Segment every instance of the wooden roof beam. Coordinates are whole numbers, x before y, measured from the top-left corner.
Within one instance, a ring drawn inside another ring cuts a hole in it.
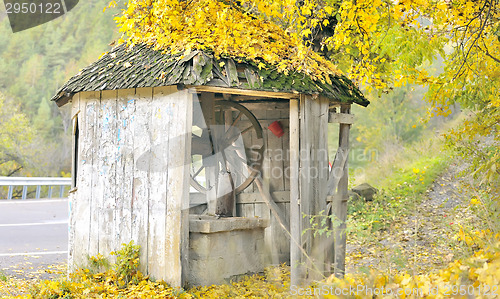
[[[255,90],[239,89],[233,88],[229,88],[210,86],[198,86],[186,85],[186,88],[192,89],[196,92],[207,92],[227,94],[242,95],[252,96],[264,98],[270,98],[291,99],[299,99],[299,93],[276,92]]]

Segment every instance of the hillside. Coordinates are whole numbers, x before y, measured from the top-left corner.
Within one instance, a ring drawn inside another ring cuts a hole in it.
[[[9,104],[5,108],[14,105],[18,105],[20,111],[26,115],[31,125],[36,131],[36,136],[33,140],[32,147],[38,151],[46,153],[43,162],[34,155],[28,159],[31,165],[24,165],[23,171],[25,175],[60,175],[61,171],[69,172],[69,155],[70,151],[69,134],[70,121],[67,109],[58,109],[54,103],[49,102],[50,98],[66,80],[93,61],[110,48],[109,44],[118,34],[113,18],[119,9],[109,9],[103,12],[103,8],[107,5],[108,1],[102,0],[82,1],[73,9],[63,16],[55,20],[21,32],[12,33],[3,4],[0,9],[0,92]]]

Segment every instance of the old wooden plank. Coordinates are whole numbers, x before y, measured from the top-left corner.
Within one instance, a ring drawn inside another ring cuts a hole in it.
[[[69,191],[71,193],[76,191],[76,181],[78,165],[78,161],[79,141],[80,137],[79,136],[80,132],[78,120],[78,113],[81,111],[79,110],[72,118],[72,139],[71,162],[72,160],[71,167],[71,176],[72,178],[71,187]],[[37,189],[36,199],[40,197],[40,185]],[[78,102],[74,102],[72,103],[78,105]],[[79,95],[74,95],[79,98]]]
[[[179,94],[184,100],[184,105],[179,106],[180,113],[185,112],[185,123],[180,125],[184,139],[179,142],[184,144],[183,170],[183,174],[176,173],[182,177],[182,191],[174,196],[178,196],[177,201],[181,200],[181,219],[179,223],[173,225],[180,225],[180,254],[181,276],[181,285],[185,286],[188,280],[189,270],[189,262],[190,258],[189,253],[189,214],[190,204],[189,200],[190,182],[190,173],[189,166],[191,162],[191,156],[186,153],[191,153],[191,138],[192,134],[191,132],[193,125],[193,95],[187,92]]]
[[[285,233],[278,231],[278,229],[275,229],[276,243],[278,258],[280,264],[285,263],[290,264],[290,229]],[[290,212],[289,209],[289,203],[285,202],[276,202],[277,206],[283,213],[285,219],[289,222],[288,216]]]
[[[268,153],[267,157],[268,167],[269,167],[267,175],[269,179],[269,182],[271,191],[279,191],[284,190],[283,160],[283,141],[282,137],[278,137],[273,134],[267,127],[263,130],[266,130],[267,144],[267,148],[266,153]],[[280,115],[281,115],[279,110],[272,111],[266,111],[266,117],[272,121],[280,121]]]
[[[261,146],[262,143],[267,146],[267,133],[265,127],[263,129],[262,139],[258,139],[256,132],[253,129],[242,135],[245,140],[245,144],[247,148],[251,148],[255,146]],[[257,216],[260,214],[265,215],[267,211],[259,204],[243,204],[244,217],[252,217]],[[256,175],[261,177],[265,185],[269,186],[270,170],[270,166],[269,155],[264,152],[264,157],[260,173]],[[266,119],[266,111],[260,109],[251,111],[257,120],[262,124],[261,119]],[[241,131],[253,125],[248,118],[244,117],[238,124]],[[259,192],[256,184],[252,183],[245,191],[254,193]],[[272,240],[272,234],[273,230],[272,223],[266,230],[269,239]],[[256,159],[256,156],[253,156],[249,150],[247,160]],[[268,208],[267,203],[266,206]],[[269,212],[271,214],[270,209]]]
[[[115,149],[116,161],[116,187],[115,234],[116,241],[115,247],[120,246],[124,243],[128,243],[132,238],[132,206],[134,171],[134,129],[135,107],[135,89],[123,89],[118,90],[117,101],[117,124],[116,133],[117,145]]]
[[[80,193],[76,192],[71,193],[69,197],[70,216],[69,223],[69,259],[68,264],[70,271],[83,264],[83,258],[88,250],[90,221],[90,192],[81,191]],[[74,160],[74,164],[78,170],[79,175],[74,177],[75,183],[75,189],[78,185],[82,190],[89,190],[91,183],[89,176],[91,171],[92,153],[89,149],[91,145],[89,138],[88,121],[86,117],[86,99],[90,93],[79,93],[73,97],[77,98],[76,104],[80,111],[80,97],[82,97],[82,109],[80,113],[76,114],[76,118],[79,126],[79,144],[75,145]]]
[[[327,207],[327,192],[326,187],[328,180],[329,171],[328,144],[328,114],[329,104],[328,99],[320,96],[317,119],[317,147],[316,162],[315,166],[318,170],[317,186],[315,190],[316,198],[315,214],[321,213],[325,216],[328,212]],[[328,271],[329,271],[327,256],[327,251],[331,249],[329,246],[330,242],[334,237],[327,238],[325,234],[315,238],[315,250],[312,254],[318,259],[318,263],[322,265],[323,275],[329,275]],[[329,227],[320,227],[324,229]]]
[[[168,167],[170,163],[169,158],[169,148],[174,141],[169,138],[175,119],[172,108],[172,102],[171,98],[173,93],[178,92],[175,87],[163,87],[153,88],[153,99],[150,105],[151,113],[149,131],[152,141],[149,160],[150,162],[149,174],[150,190],[148,201],[148,209],[149,213],[148,222],[148,274],[155,278],[159,279],[167,276],[167,272],[165,252],[167,247],[166,242],[166,235],[180,233],[174,232],[166,231],[168,222],[171,220],[167,218],[167,179]]]
[[[334,262],[335,274],[338,277],[343,277],[345,273],[346,240],[346,224],[347,212],[348,190],[348,160],[347,158],[344,165],[343,174],[338,184],[337,190],[333,204],[333,212],[340,223],[338,227],[334,228],[335,242],[334,248],[335,252]],[[349,133],[351,124],[341,124],[339,130],[339,148],[342,148],[347,154],[349,150]],[[350,105],[341,107],[341,113],[350,113]]]
[[[251,203],[253,204],[240,204],[241,210],[241,216],[244,217],[255,217],[255,204]]]
[[[290,231],[291,235],[290,252],[291,276],[291,285],[299,285],[301,282],[302,273],[301,266],[302,257],[301,230],[301,223],[302,223],[300,211],[299,186],[299,168],[300,164],[299,159],[299,151],[300,153],[299,142],[300,131],[299,124],[299,100],[291,100],[290,103],[289,146],[290,176],[289,180],[290,184]]]
[[[71,103],[72,101],[71,115],[71,117],[73,120],[80,111],[80,96],[79,94],[75,94],[72,98]]]
[[[258,142],[256,133],[252,129],[246,133],[241,135],[241,140],[237,140],[237,142],[241,142],[240,146],[247,148],[254,146]],[[236,164],[238,167],[234,170],[240,172],[240,179],[236,182],[239,184],[243,183],[250,172],[243,164]],[[236,126],[240,133],[251,125],[251,123],[246,116],[242,116],[236,125]],[[255,192],[255,187],[253,183],[244,189],[242,193],[251,193]],[[242,150],[241,154],[245,156],[246,159],[252,159],[251,152],[245,152],[244,154]],[[245,213],[241,216],[246,215]]]
[[[103,193],[99,179],[100,168],[102,165],[102,161],[100,164],[100,150],[101,124],[100,120],[102,115],[100,104],[100,92],[95,92],[92,97],[87,99],[87,112],[86,116],[89,120],[89,126],[88,130],[91,130],[89,138],[91,139],[90,144],[91,144],[90,151],[92,151],[92,159],[90,177],[91,175],[91,186],[90,191],[91,195],[90,214],[90,226],[89,247],[87,253],[90,256],[96,256],[99,252],[99,235],[100,225],[99,210],[102,204]]]
[[[309,99],[305,96],[300,98],[299,107],[299,116],[300,122],[299,126],[300,130],[299,137],[299,157],[300,165],[299,172],[300,196],[299,194],[300,202],[300,217],[302,233],[301,238],[301,244],[305,251],[310,255],[312,232],[307,228],[310,228],[309,220],[310,210],[310,203],[312,196],[312,181],[309,173],[310,169],[311,155],[312,145],[310,140],[308,137],[312,133],[310,115],[308,112],[310,108]],[[304,271],[310,270],[305,267]],[[311,267],[310,263],[307,267]],[[306,263],[306,260],[301,261]]]
[[[166,216],[167,220],[165,229],[166,235],[166,247],[164,252],[166,272],[163,278],[168,284],[177,287],[181,287],[187,276],[186,272],[188,268],[189,228],[188,216],[189,210],[189,172],[190,154],[191,150],[190,146],[192,122],[192,96],[185,90],[171,94],[166,98],[169,102],[165,105],[170,109],[171,117],[170,128],[168,132],[169,146],[168,144],[167,183],[167,205]]]
[[[239,204],[248,204],[255,203],[259,204],[261,203],[265,203],[265,200],[262,199],[262,195],[259,193],[253,192],[255,193],[241,193],[238,195],[237,202]],[[290,192],[288,191],[273,191],[275,192],[271,192],[273,199],[276,203],[285,203],[289,202],[290,198]]]
[[[230,160],[226,156],[230,155],[234,155],[236,153],[229,151],[224,150],[226,149],[222,149],[225,155],[226,170],[228,171],[228,175],[230,182],[230,187],[233,191],[228,194],[229,198],[224,202],[227,206],[226,205],[226,210],[230,210],[231,213],[225,216],[236,216],[236,198],[234,190],[235,190],[237,182],[236,177],[237,179],[237,174],[232,172]],[[233,114],[233,110],[229,109],[224,112],[224,134],[230,130],[232,125],[234,121]]]
[[[150,184],[149,177],[151,165],[151,158],[152,138],[150,130],[151,114],[152,88],[136,88],[135,115],[133,119],[134,144],[133,151],[134,166],[133,181],[132,214],[132,238],[141,248],[140,258],[141,262],[141,271],[147,274],[148,266],[148,235],[149,207],[148,203],[150,194]]]
[[[267,116],[267,110],[256,110],[252,112],[255,116],[263,127],[263,135],[264,141],[266,145],[266,149],[264,153],[264,157],[261,172],[261,179],[263,184],[269,193],[273,191],[270,189],[271,171],[271,158],[268,141],[270,135],[272,135],[267,128],[263,121]],[[271,229],[271,233],[274,237],[275,232],[274,228],[277,224],[279,227],[279,223],[272,223],[276,221],[275,217],[271,217],[270,225]],[[260,192],[262,197],[262,192],[259,187],[257,182],[256,184],[257,190]],[[243,122],[242,125],[247,126]],[[252,137],[254,138],[254,134]]]
[[[225,65],[226,75],[227,73],[227,79],[230,84],[230,86],[238,86],[239,81],[238,78],[238,73],[233,59],[227,59],[227,61]]]
[[[68,258],[68,266],[71,272],[74,268],[74,254],[73,250],[74,244],[74,233],[75,235],[74,227],[75,223],[74,210],[75,196],[74,191],[76,191],[76,173],[78,165],[78,143],[79,139],[78,116],[78,112],[72,116],[73,122],[72,147],[71,155],[72,161],[71,167],[72,185],[68,197],[69,220],[68,227],[68,243],[69,247]],[[79,94],[75,94],[75,99],[72,103],[72,111],[79,110]],[[37,189],[37,198],[39,198],[39,189]]]
[[[272,122],[280,120],[281,112],[278,110],[267,110],[265,113],[265,120],[261,120],[261,124],[265,133],[266,140],[265,163],[264,182],[269,185],[270,192],[276,191],[280,191],[284,189],[283,162],[283,150],[282,137],[275,136],[268,128],[268,127]],[[272,246],[272,255],[273,263],[279,263],[288,262],[286,260],[285,253],[289,247],[288,236],[288,232],[284,233],[277,217],[271,217],[269,233],[273,241]],[[286,211],[284,204],[277,202],[273,196],[273,199],[276,203],[277,209],[281,211],[288,224],[289,220],[285,213]]]
[[[344,168],[347,162],[348,156],[348,148],[338,147],[334,160],[332,164],[332,167],[329,173],[329,177],[325,188],[328,196],[334,195],[336,193],[339,182],[342,177],[344,172]]]
[[[218,87],[212,86],[194,86],[186,85],[187,88],[193,89],[193,92],[203,92],[220,93],[224,93],[238,95],[242,95],[255,96],[259,97],[268,98],[295,99],[299,97],[298,93],[274,92],[251,90],[231,88]]]
[[[282,147],[283,151],[282,155],[283,165],[283,182],[284,180],[283,190],[290,190],[290,159],[289,155],[290,153],[290,136],[289,131],[290,129],[289,112],[290,114],[288,106],[287,109],[281,111],[281,119],[280,121],[284,129],[285,133],[282,137],[282,142],[283,146]]]
[[[216,210],[217,192],[217,181],[219,169],[218,165],[217,156],[219,155],[216,148],[218,144],[215,142],[216,126],[214,101],[214,97],[213,93],[207,92],[203,92],[200,97],[200,102],[205,123],[209,130],[204,132],[210,134],[212,140],[212,144],[215,155],[211,155],[207,157],[203,157],[203,164],[205,168],[206,187],[207,191],[206,193],[207,199],[207,212],[212,215],[215,215]]]
[[[99,182],[98,189],[102,191],[101,204],[98,211],[99,223],[99,253],[106,256],[117,248],[114,239],[115,233],[115,227],[114,223],[119,220],[114,218],[116,205],[116,144],[117,94],[117,90],[107,90],[101,92],[101,116],[100,120],[101,136],[99,140],[100,146],[98,165],[99,169]],[[113,260],[113,256],[110,256],[111,260]]]
[[[327,181],[328,165],[328,160],[326,144],[327,142],[327,128],[328,102],[306,96],[300,105],[301,113],[300,125],[301,135],[300,153],[301,181],[301,211],[304,220],[302,229],[304,230],[303,239],[306,251],[310,257],[307,260],[307,265],[308,279],[319,279],[323,277],[325,252],[325,235],[314,235],[314,230],[321,228],[321,213],[326,214],[326,193],[324,190]],[[320,226],[316,229],[311,223],[311,221]]]
[[[329,112],[328,115],[328,122],[331,123],[349,124],[353,124],[355,121],[356,120],[355,115],[342,113]]]
[[[260,110],[273,110],[278,111],[287,110],[288,108],[288,101],[277,102],[256,100],[252,101],[245,100],[244,102],[238,102],[241,104],[251,111]]]

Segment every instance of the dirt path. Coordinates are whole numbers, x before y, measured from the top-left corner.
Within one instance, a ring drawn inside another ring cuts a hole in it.
[[[460,163],[454,161],[445,172],[435,180],[433,184],[419,204],[417,204],[415,199],[409,198],[406,203],[411,206],[409,215],[399,215],[389,229],[384,231],[377,231],[366,243],[350,243],[347,247],[347,273],[363,272],[368,268],[374,268],[389,274],[392,270],[402,270],[415,274],[426,273],[433,270],[441,268],[456,258],[456,251],[458,242],[454,240],[461,219],[470,219],[474,217],[468,208],[468,196],[464,195],[466,191],[461,186],[462,177],[461,173],[466,167]]]

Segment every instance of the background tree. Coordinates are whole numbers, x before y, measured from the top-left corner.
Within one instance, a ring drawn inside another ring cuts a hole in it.
[[[64,82],[109,49],[109,44],[116,36],[117,30],[113,20],[113,15],[117,11],[110,10],[104,13],[102,11],[107,2],[106,0],[82,1],[66,15],[46,24],[13,34],[6,13],[1,12],[5,8],[0,4],[0,91],[10,102],[2,107],[4,113],[13,113],[14,102],[17,111],[21,111],[28,126],[37,132],[22,145],[20,156],[28,156],[32,158],[23,160],[23,172],[14,175],[60,176],[61,172],[70,173],[71,145],[71,119],[67,107],[60,109],[53,103],[48,100]],[[6,154],[0,147],[0,155]]]
[[[29,146],[34,135],[34,130],[30,128],[28,120],[25,115],[19,112],[18,107],[12,100],[8,100],[0,92],[0,176],[11,176],[19,173],[25,166],[31,157],[23,154],[30,151],[26,150]]]

